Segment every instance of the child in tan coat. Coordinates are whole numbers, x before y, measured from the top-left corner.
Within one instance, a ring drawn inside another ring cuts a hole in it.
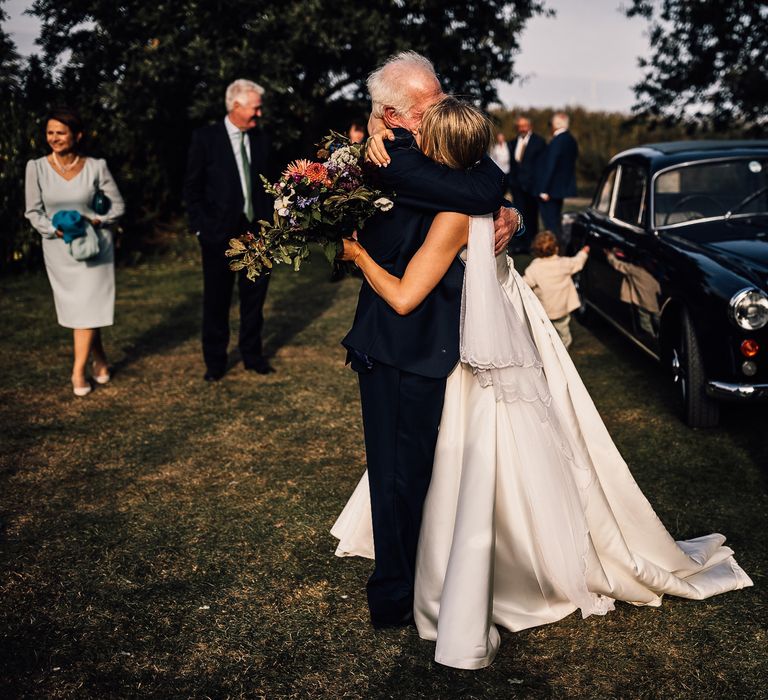
[[[588,258],[589,246],[584,246],[574,257],[562,257],[558,255],[559,247],[556,236],[551,231],[542,231],[535,236],[530,250],[534,258],[525,271],[524,278],[541,302],[548,317],[552,322],[566,348],[572,344],[572,338],[569,326],[570,320],[570,313],[580,307],[580,300],[571,276],[583,268]]]

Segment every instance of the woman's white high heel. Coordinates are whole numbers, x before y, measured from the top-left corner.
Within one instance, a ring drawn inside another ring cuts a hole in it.
[[[97,384],[102,385],[109,383],[111,379],[111,374],[107,369],[106,373],[100,375],[96,375],[94,370],[93,376],[92,374],[93,379]],[[95,371],[95,362],[93,367]]]
[[[91,393],[92,389],[90,382],[89,382],[84,386],[76,386],[73,380],[73,391],[74,395],[79,397],[83,397]]]

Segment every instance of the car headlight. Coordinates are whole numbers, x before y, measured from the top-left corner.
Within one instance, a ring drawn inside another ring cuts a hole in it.
[[[754,288],[747,288],[736,293],[729,302],[729,310],[731,318],[738,327],[747,330],[757,330],[768,324],[768,295]]]

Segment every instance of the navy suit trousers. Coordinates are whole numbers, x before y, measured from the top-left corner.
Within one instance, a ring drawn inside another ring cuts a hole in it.
[[[202,340],[204,360],[208,370],[222,375],[227,367],[227,357],[230,334],[230,309],[235,279],[237,277],[240,303],[240,322],[239,347],[242,359],[247,367],[262,358],[262,347],[263,309],[270,276],[266,274],[259,277],[253,282],[247,279],[245,270],[234,272],[228,268],[230,259],[225,256],[226,245],[200,241],[204,281],[203,290],[203,311]]]
[[[562,227],[561,223],[563,203],[563,199],[558,199],[550,198],[549,201],[539,201],[539,208],[544,228],[551,231],[557,236],[559,241],[562,237]]]
[[[371,498],[373,533],[376,557],[374,571],[366,585],[372,622],[375,626],[402,623],[412,616],[416,551],[421,524],[423,504],[429,486],[446,384],[446,378],[428,378],[374,362],[370,370],[353,359],[352,368],[358,371]]]

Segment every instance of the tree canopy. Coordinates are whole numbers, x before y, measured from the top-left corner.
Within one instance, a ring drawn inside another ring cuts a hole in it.
[[[768,3],[763,0],[633,0],[626,13],[630,16],[642,16],[650,21],[650,56],[640,60],[646,74],[635,89],[638,100],[635,110],[647,116],[682,120],[694,119],[704,125],[719,130],[737,126],[754,135],[764,134],[768,125],[768,117],[765,106],[768,93]]]
[[[0,97],[7,97],[7,91],[18,87],[18,76],[20,71],[19,58],[15,45],[11,39],[2,28],[2,23],[7,20],[7,15],[2,7],[2,3],[0,0]]]
[[[379,0],[363,3],[340,3],[329,0],[191,0],[151,3],[138,0],[122,1],[36,0],[32,10],[43,22],[41,42],[46,62],[55,74],[61,97],[81,108],[124,159],[132,161],[144,177],[155,169],[150,161],[157,157],[165,169],[171,150],[184,166],[180,152],[191,127],[221,116],[225,86],[236,77],[249,77],[265,86],[266,121],[279,147],[294,149],[316,141],[332,123],[353,104],[361,112],[366,104],[365,77],[385,57],[401,49],[415,49],[433,59],[447,88],[486,104],[497,98],[493,80],[513,80],[518,38],[527,20],[545,9],[538,0],[464,2]],[[170,168],[170,176],[178,180],[177,168]]]
[[[276,164],[311,153],[311,146],[331,128],[344,129],[352,118],[363,117],[369,109],[364,79],[383,59],[400,50],[414,49],[432,59],[447,90],[460,93],[485,106],[496,99],[495,80],[512,81],[521,32],[531,17],[548,12],[542,0],[480,0],[471,4],[454,0],[371,0],[366,3],[343,3],[327,0],[160,0],[151,4],[142,0],[35,0],[31,11],[41,22],[40,55],[21,63],[9,38],[0,33],[0,87],[15,86],[14,99],[0,107],[0,112],[23,116],[24,124],[17,130],[13,178],[22,179],[24,159],[42,155],[42,119],[49,106],[66,105],[78,109],[86,121],[90,153],[107,157],[129,204],[126,226],[131,228],[131,240],[181,209],[181,189],[190,134],[195,127],[223,117],[225,87],[236,78],[251,78],[265,87],[265,123],[277,149]]]

